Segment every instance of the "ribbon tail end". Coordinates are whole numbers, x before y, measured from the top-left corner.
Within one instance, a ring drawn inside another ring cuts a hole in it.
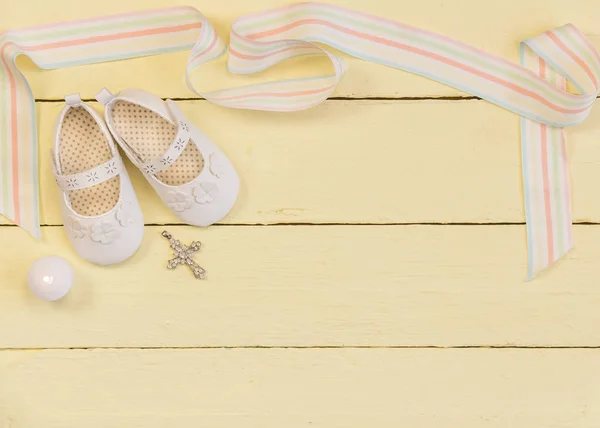
[[[554,259],[550,262],[544,266],[540,267],[535,270],[529,265],[527,275],[525,281],[529,282],[535,279],[541,273],[547,270],[552,267],[564,258],[564,256],[570,252],[573,248],[573,244],[571,244],[563,250],[560,254],[556,254]]]

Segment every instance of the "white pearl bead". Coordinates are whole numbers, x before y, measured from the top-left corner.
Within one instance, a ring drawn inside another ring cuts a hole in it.
[[[27,274],[27,281],[30,291],[39,298],[46,301],[53,301],[62,298],[72,288],[74,274],[71,266],[69,262],[61,257],[53,256],[47,256],[34,261]]]

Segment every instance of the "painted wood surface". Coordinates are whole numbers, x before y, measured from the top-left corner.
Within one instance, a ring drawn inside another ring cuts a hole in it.
[[[558,428],[591,427],[600,417],[600,387],[596,379],[600,376],[600,350],[513,350],[459,349],[212,349],[166,350],[72,350],[0,351],[0,427],[94,428],[131,427],[160,428],[167,426],[216,427],[357,427],[437,426]],[[35,412],[30,409],[30,403],[35,403]]]
[[[271,346],[546,346],[597,346],[600,342],[600,291],[598,284],[600,269],[596,256],[600,227],[577,226],[574,233],[579,246],[552,272],[533,282],[525,283],[524,226],[218,226],[203,230],[187,227],[166,227],[173,235],[185,242],[200,239],[205,246],[196,259],[207,271],[208,282],[197,282],[182,266],[171,272],[164,267],[170,253],[167,241],[159,235],[164,227],[148,226],[141,249],[121,266],[97,267],[78,259],[68,246],[62,227],[46,227],[44,244],[0,248],[0,257],[8,268],[1,277],[13,279],[0,287],[0,348]],[[78,284],[64,300],[51,305],[37,300],[26,290],[22,274],[36,257],[51,254],[62,254],[74,263]],[[0,242],[28,242],[24,231],[4,227],[0,229]]]
[[[449,101],[445,100],[401,101],[350,100],[330,101],[311,110],[289,114],[224,109],[199,100],[179,102],[187,115],[221,146],[243,176],[240,198],[231,214],[220,222],[226,224],[309,223],[477,223],[524,222],[518,116],[480,100]],[[600,198],[596,197],[596,183],[600,182],[600,125],[600,109],[594,109],[589,120],[582,125],[569,130],[569,155],[573,185],[574,222],[600,222]],[[48,154],[51,147],[54,122],[64,103],[38,103],[40,131],[41,220],[43,224],[58,225],[62,220],[57,200],[58,192],[52,173]],[[136,169],[127,164],[147,222],[151,224],[177,223],[178,219],[162,204],[150,186]]]
[[[331,0],[327,2],[394,19],[404,23],[444,34],[506,58],[518,63],[518,46],[521,41],[558,26],[572,22],[599,45],[600,8],[596,0],[575,0],[565,5],[565,0],[509,0],[515,4],[477,0],[422,0],[418,1],[398,0]],[[186,97],[195,96],[185,86],[183,75],[187,52],[126,61],[126,66],[122,63],[100,64],[83,67],[41,72],[24,57],[21,62],[37,98],[58,99],[71,92],[81,92],[85,98],[90,98],[104,86],[111,88],[122,88],[137,86],[150,89],[164,97]],[[281,0],[236,0],[203,2],[196,0],[180,3],[174,0],[106,0],[99,2],[77,2],[70,0],[55,0],[50,4],[40,6],[40,0],[24,0],[18,3],[4,5],[0,14],[0,28],[16,27],[158,7],[185,4],[196,7],[209,18],[221,36],[228,40],[229,27],[236,17],[289,3]],[[349,58],[349,70],[337,92],[337,96],[369,97],[376,96],[447,96],[466,95],[461,92],[421,77]],[[193,75],[198,88],[215,89],[229,83],[243,84],[272,79],[276,76],[304,75],[315,72],[315,65],[321,70],[331,70],[326,61],[319,59],[301,59],[299,69],[286,63],[257,76],[227,76],[224,59]]]
[[[349,58],[349,69],[332,100],[306,112],[283,114],[225,110],[198,99],[184,86],[183,73],[187,52],[52,71],[39,70],[25,57],[18,59],[36,95],[39,122],[43,237],[40,243],[0,218],[0,428],[139,427],[399,427],[436,427],[593,428],[600,426],[600,282],[600,203],[595,185],[600,181],[600,111],[594,110],[587,123],[568,130],[574,218],[576,247],[557,266],[534,281],[525,283],[525,232],[521,184],[518,118],[499,108],[427,79]],[[103,86],[115,91],[133,86],[177,99],[189,118],[224,149],[240,172],[243,186],[237,206],[219,225],[200,229],[180,225],[128,163],[147,223],[143,246],[127,263],[100,268],[78,259],[66,241],[47,155],[53,122],[67,93],[79,92],[88,100]],[[598,0],[443,1],[333,0],[329,2],[385,16],[451,36],[517,62],[519,41],[571,21],[600,46]],[[24,0],[0,5],[0,29],[177,4],[174,0],[143,0],[89,2]],[[25,274],[33,259],[50,253],[68,258],[75,268],[77,284],[64,300],[50,304],[35,299],[25,287]],[[255,76],[227,76],[224,59],[193,75],[194,83],[204,89],[328,71],[324,60],[303,58]],[[209,271],[207,282],[195,281],[185,269],[165,270],[170,248],[159,233],[166,228],[183,241],[200,239],[205,247],[195,259]],[[234,17],[287,3],[280,0],[202,2],[195,0],[188,3],[205,13],[224,37]]]

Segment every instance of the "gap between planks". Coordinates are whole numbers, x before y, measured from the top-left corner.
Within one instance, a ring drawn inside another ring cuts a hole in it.
[[[314,223],[305,223],[298,222],[294,223],[241,223],[225,224],[217,223],[210,226],[213,227],[280,227],[284,226],[288,227],[292,226],[305,227],[324,227],[347,226],[522,226],[527,224],[524,222],[491,222],[487,223],[465,222],[451,222],[447,223],[437,222],[404,222],[382,223],[342,223],[336,222]],[[144,223],[148,227],[169,227],[188,226],[188,224],[182,223]],[[600,225],[600,222],[573,222],[573,225],[578,225],[595,226]],[[40,224],[40,227],[62,227],[64,224]],[[19,227],[14,224],[0,224],[0,227]]]
[[[449,346],[427,345],[367,346],[369,345],[350,345],[312,346],[308,345],[302,346],[284,346],[286,345],[262,346],[241,345],[239,346],[121,346],[102,346],[80,347],[44,347],[40,348],[32,347],[14,347],[0,348],[0,352],[9,351],[32,351],[55,350],[143,350],[151,351],[153,350],[207,350],[220,349],[224,350],[243,349],[269,350],[278,349],[320,349],[324,350],[351,349],[395,349],[399,350],[406,349],[429,349],[433,350],[448,349],[471,349],[475,350],[502,349],[525,350],[539,349],[548,350],[561,350],[600,349],[600,346],[538,346],[516,345],[457,345]]]
[[[462,101],[471,100],[481,100],[481,98],[474,96],[425,96],[421,97],[333,97],[327,98],[327,101],[358,101],[362,100],[381,101],[410,101],[433,100]],[[200,97],[172,97],[171,100],[176,101],[208,101],[204,98]],[[44,103],[59,103],[64,102],[64,99],[45,99],[35,99],[35,102]],[[97,100],[91,98],[81,99],[85,102],[97,102]],[[164,97],[161,99],[165,100],[168,99]]]
[[[421,97],[333,97],[327,98],[327,101],[361,101],[365,100],[370,101],[425,101],[429,100],[442,101],[462,101],[477,100],[484,101],[482,98],[474,96],[423,96]],[[174,101],[208,101],[204,98],[198,97],[175,97],[171,98],[168,98]],[[35,102],[44,103],[60,103],[65,101],[62,99],[35,99]],[[97,102],[97,100],[89,98],[91,99],[81,99],[85,102]],[[162,100],[167,100],[163,96]],[[600,99],[599,95],[596,99]]]

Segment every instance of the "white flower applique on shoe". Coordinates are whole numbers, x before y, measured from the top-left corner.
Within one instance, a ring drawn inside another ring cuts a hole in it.
[[[61,191],[60,203],[67,235],[75,251],[83,258],[93,263],[105,265],[121,262],[135,253],[142,240],[144,223],[140,207],[129,178],[113,140],[101,117],[89,106],[82,102],[78,95],[68,95],[66,99],[67,105],[60,114],[56,123],[52,156],[52,164],[56,182]]]
[[[183,192],[174,190],[170,190],[167,195],[167,206],[172,210],[176,212],[182,212],[192,207],[192,200],[190,196]]]
[[[115,95],[111,94],[106,88],[95,96],[98,101],[105,105],[105,121],[112,135],[134,165],[139,168],[156,192],[171,211],[185,223],[197,226],[207,226],[216,222],[228,214],[234,205],[239,191],[239,178],[232,164],[222,151],[205,135],[188,121],[175,102],[171,100],[164,101],[152,94],[138,89],[127,89]]]

